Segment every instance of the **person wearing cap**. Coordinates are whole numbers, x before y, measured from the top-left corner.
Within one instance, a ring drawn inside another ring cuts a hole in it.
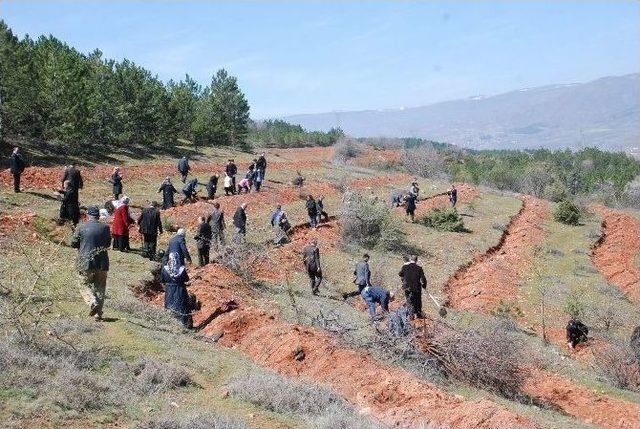
[[[72,247],[78,249],[77,266],[79,273],[79,286],[82,297],[90,306],[89,316],[94,316],[97,321],[102,319],[107,277],[109,266],[108,249],[111,243],[111,237],[109,227],[99,221],[99,210],[97,206],[93,205],[87,208],[88,220],[80,224],[75,230],[71,242]]]
[[[380,286],[375,286],[367,285],[361,290],[361,295],[368,307],[369,313],[373,319],[376,315],[376,304],[379,304],[383,312],[388,313],[389,311],[389,303],[392,298],[392,295],[390,291]]]
[[[151,260],[154,260],[156,256],[157,240],[158,234],[163,234],[163,229],[157,201],[153,201],[147,208],[143,209],[137,220],[137,224],[139,225],[139,231],[143,237],[143,241],[142,248],[143,254]]]
[[[135,223],[134,219],[131,216],[129,209],[129,201],[130,203],[129,197],[125,196],[119,201],[123,204],[116,208],[113,214],[113,219],[111,227],[111,231],[113,236],[113,250],[128,251],[130,250],[129,241],[129,226]]]
[[[167,249],[165,253],[165,259],[172,253],[177,253],[180,265],[184,265],[187,260],[191,265],[192,260],[189,252],[186,245],[186,232],[184,228],[180,228],[177,232],[169,241]],[[166,263],[166,260],[163,262]]]
[[[10,171],[13,177],[14,193],[21,193],[20,186],[20,179],[26,165],[21,153],[19,147],[15,147],[12,152],[10,159]]]
[[[318,295],[320,285],[322,281],[322,272],[320,262],[320,255],[317,240],[313,239],[303,250],[303,262],[308,274],[313,295]]]

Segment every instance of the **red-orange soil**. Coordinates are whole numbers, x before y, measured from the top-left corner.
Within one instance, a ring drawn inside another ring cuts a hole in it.
[[[425,214],[435,208],[449,206],[449,197],[446,195],[438,195],[433,196],[428,196],[418,201],[416,206],[415,217],[417,218]],[[475,187],[462,183],[455,184],[458,191],[458,204],[468,202],[480,196],[480,192]]]
[[[630,300],[634,302],[640,302],[640,274],[635,259],[640,251],[640,221],[621,211],[599,206],[593,207],[598,215],[602,217],[602,234],[600,239],[595,243],[591,255],[592,262],[609,282],[619,288],[622,293]]]
[[[597,425],[604,428],[636,429],[640,427],[640,405],[595,392],[583,386],[578,385],[564,377],[541,370],[532,370],[531,375],[525,382],[523,392],[561,409],[565,413],[572,415],[587,423]]]
[[[242,351],[258,363],[287,376],[307,379],[331,388],[357,406],[388,425],[417,428],[423,423],[452,428],[530,428],[539,426],[525,418],[514,414],[488,400],[471,401],[445,392],[436,386],[418,379],[406,371],[379,362],[366,353],[341,346],[325,332],[280,321],[274,316],[248,306],[221,315],[205,328],[204,332],[220,337],[219,344]],[[295,350],[304,350],[304,357],[301,361],[294,358]]]
[[[445,286],[445,290],[448,294],[450,307],[461,309],[489,313],[497,307],[501,300],[508,302],[516,299],[518,292],[518,282],[533,256],[534,248],[545,236],[541,225],[549,216],[548,202],[529,196],[524,196],[522,209],[511,220],[499,243],[484,253],[475,257],[471,262],[452,275]]]

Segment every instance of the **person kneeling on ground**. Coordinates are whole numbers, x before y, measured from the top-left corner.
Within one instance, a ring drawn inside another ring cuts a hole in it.
[[[583,324],[580,320],[573,318],[569,320],[566,329],[567,345],[570,349],[574,349],[577,345],[581,343],[585,343],[588,339],[587,335],[588,335],[589,330],[587,326]]]
[[[202,215],[199,219],[199,223],[197,233],[194,238],[196,242],[198,250],[199,265],[202,266],[207,265],[209,262],[210,248],[212,236],[212,229],[210,224],[206,220]]]
[[[165,300],[164,307],[172,312],[182,323],[187,328],[191,328],[191,320],[189,306],[189,296],[186,288],[186,284],[189,280],[186,268],[180,262],[180,256],[176,253],[170,253],[167,260],[167,264],[163,266],[161,273],[161,281],[165,286]]]
[[[380,305],[384,313],[389,313],[389,308],[388,306],[393,297],[390,291],[380,286],[367,286],[362,289],[361,295],[368,307],[369,313],[373,319],[376,315],[376,304]]]

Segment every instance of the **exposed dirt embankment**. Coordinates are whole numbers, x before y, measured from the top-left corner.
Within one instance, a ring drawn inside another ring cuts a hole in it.
[[[523,388],[524,392],[558,408],[567,414],[574,416],[589,424],[594,424],[604,428],[635,429],[640,428],[640,405],[595,392],[583,386],[576,384],[570,380],[547,371],[533,370],[530,377],[526,380]]]
[[[438,194],[433,196],[428,196],[422,199],[417,202],[415,216],[417,218],[425,214],[431,210],[438,207],[444,207],[450,204],[448,195]],[[468,202],[480,196],[480,192],[474,187],[470,185],[462,183],[456,183],[455,185],[458,191],[458,204]]]
[[[593,263],[608,281],[620,289],[628,299],[634,302],[640,302],[640,272],[636,264],[636,258],[640,251],[640,221],[621,211],[595,205],[594,210],[602,219],[602,234],[600,239],[594,244],[591,255]]]
[[[518,281],[532,258],[535,245],[544,238],[543,223],[549,216],[548,202],[529,196],[524,196],[522,209],[511,220],[498,243],[486,252],[475,257],[472,261],[452,275],[445,286],[445,290],[448,294],[450,306],[460,309],[489,313],[497,307],[502,299],[507,302],[516,300]]]
[[[257,362],[287,376],[304,378],[331,388],[365,411],[388,425],[416,428],[424,423],[453,428],[527,428],[538,427],[533,422],[514,414],[487,400],[468,401],[461,397],[450,394],[429,383],[420,380],[403,370],[380,363],[368,354],[338,345],[327,333],[311,328],[285,323],[274,316],[253,308],[245,307],[221,315],[205,328],[204,332],[220,338],[218,342],[224,346],[240,350]]]

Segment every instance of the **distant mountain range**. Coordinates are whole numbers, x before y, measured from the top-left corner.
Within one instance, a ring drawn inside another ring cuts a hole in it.
[[[475,97],[418,107],[394,110],[376,110],[333,112],[295,115],[282,118],[288,122],[301,125],[309,130],[326,130],[339,125],[347,134],[357,137],[419,137],[479,149],[512,148],[577,148],[589,146],[640,153],[640,73],[615,77],[606,77],[587,83],[556,85],[524,89],[488,97]]]

